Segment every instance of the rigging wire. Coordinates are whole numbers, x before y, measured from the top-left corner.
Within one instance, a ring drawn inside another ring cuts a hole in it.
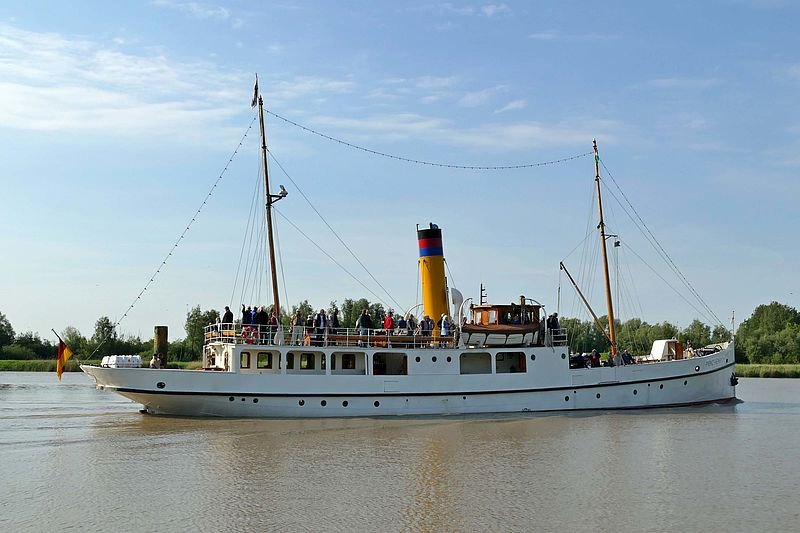
[[[253,117],[235,149],[203,200],[182,232],[147,282],[119,319],[112,325],[111,331],[113,332],[119,324],[123,321],[138,302],[161,271],[166,265],[167,261],[171,256],[196,220],[198,216],[227,172],[230,165],[234,158],[238,153],[250,131],[257,117]],[[90,360],[109,337],[105,337],[98,345],[89,356]]]
[[[323,133],[293,121],[267,109],[266,113],[287,123],[303,130],[339,144],[374,155],[387,158],[415,164],[446,168],[468,170],[505,170],[531,168],[557,164],[588,156],[593,154],[593,152],[588,152],[550,161],[515,165],[493,166],[467,165],[451,164],[414,159],[386,153],[360,146]]]
[[[237,266],[237,270],[232,290],[229,306],[232,306],[235,294],[236,287],[237,287],[246,245],[247,241],[247,231],[245,231],[242,241],[242,247],[240,253],[239,261]],[[245,227],[249,229],[251,226],[251,222],[254,223],[253,218],[256,209],[258,193],[260,190],[258,180],[254,187],[247,224]],[[243,303],[244,291],[244,280],[243,282],[241,298]]]
[[[650,243],[656,250],[668,263],[671,269],[683,284],[694,296],[699,302],[718,323],[724,326],[722,322],[699,294],[680,270],[649,228],[627,197],[602,159],[600,159],[600,162],[613,183],[617,188],[627,204],[636,216],[635,218],[629,213],[625,207],[613,193],[610,188],[606,188],[609,190],[626,213],[645,236]],[[640,227],[636,219],[640,222]]]
[[[314,205],[299,186],[292,178],[270,150],[267,150],[269,154],[284,174],[297,189],[301,195],[312,209],[338,240],[371,278],[384,292],[395,305],[397,309],[403,308],[397,301],[369,270],[331,226]]]
[[[370,289],[354,275],[342,265],[310,237],[281,212],[277,208],[273,207],[274,210],[280,215],[305,238],[325,255],[341,269],[358,283],[378,300],[388,308],[391,306],[374,292]]]

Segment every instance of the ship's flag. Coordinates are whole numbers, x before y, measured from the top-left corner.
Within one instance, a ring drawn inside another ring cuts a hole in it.
[[[258,89],[258,78],[256,73],[256,75],[253,97],[251,103],[251,108],[255,108],[257,104],[259,92]]]
[[[67,361],[71,358],[73,354],[69,347],[65,344],[63,340],[60,340],[57,353],[57,368],[56,370],[59,381],[60,380],[65,367]]]

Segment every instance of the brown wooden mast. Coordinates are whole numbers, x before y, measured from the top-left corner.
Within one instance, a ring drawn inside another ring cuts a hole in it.
[[[272,204],[279,199],[286,195],[283,192],[278,195],[272,195],[270,191],[268,165],[263,108],[263,98],[258,94],[258,99],[260,126],[265,183],[266,207],[266,213],[268,229],[268,235],[269,251],[271,274],[273,296],[274,312],[280,324],[281,317],[275,255],[272,222]]]
[[[595,160],[596,177],[595,177],[599,210],[599,223],[598,227],[600,232],[606,293],[609,325],[609,339],[611,343],[610,354],[613,357],[617,352],[615,326],[609,272],[607,254],[606,237],[604,225],[599,169],[599,158],[596,140],[593,139],[593,148]]]

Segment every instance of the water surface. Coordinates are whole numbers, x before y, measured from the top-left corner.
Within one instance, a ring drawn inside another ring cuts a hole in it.
[[[98,391],[83,374],[67,373],[61,383],[48,373],[0,373],[0,504],[0,531],[165,531],[384,530],[601,531],[799,531],[800,467],[796,446],[800,439],[800,380],[741,379],[737,393],[744,403],[672,409],[564,414],[427,418],[374,418],[326,420],[228,420],[157,417],[138,414],[138,405],[107,391]]]

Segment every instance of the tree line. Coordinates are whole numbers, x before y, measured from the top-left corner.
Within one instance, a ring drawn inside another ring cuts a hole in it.
[[[795,308],[776,302],[757,306],[749,318],[738,327],[736,339],[736,361],[742,363],[775,364],[800,363],[800,313]],[[655,339],[675,338],[698,347],[732,340],[730,330],[720,325],[711,327],[696,319],[683,330],[668,322],[652,324],[636,318],[624,322],[615,321],[618,347],[636,354],[648,353]],[[60,334],[79,359],[98,359],[109,354],[139,354],[147,358],[153,354],[153,340],[117,333],[109,317],[103,315],[95,323],[93,334],[87,338],[74,326],[65,327]],[[32,331],[16,334],[9,320],[0,311],[0,359],[49,359],[55,357],[56,346]],[[202,351],[205,327],[216,322],[221,316],[217,309],[202,310],[198,304],[187,312],[184,327],[185,336],[169,342],[168,359],[175,361],[199,360]],[[570,347],[577,352],[586,352],[595,349],[602,352],[610,350],[610,343],[593,322],[572,318],[561,318],[560,326],[567,331]],[[375,324],[381,324],[387,311],[382,304],[362,299],[344,299],[341,305],[332,300],[325,309],[327,314],[338,313],[341,328],[353,328],[363,309],[367,309]],[[288,309],[282,309],[281,318],[285,329],[290,328],[292,319],[298,311],[304,320],[318,312],[306,299]],[[232,309],[236,322],[241,321],[240,309]],[[607,330],[608,320],[604,315],[600,321]],[[272,312],[272,306],[265,306],[266,312]]]

